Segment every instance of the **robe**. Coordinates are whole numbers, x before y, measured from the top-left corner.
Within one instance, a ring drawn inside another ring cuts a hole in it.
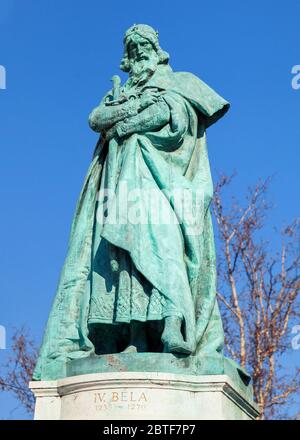
[[[64,377],[64,362],[89,356],[94,353],[94,346],[89,338],[90,326],[94,323],[114,323],[129,322],[133,319],[146,320],[161,319],[167,316],[179,316],[183,319],[185,340],[194,348],[193,361],[204,354],[222,356],[223,344],[223,330],[216,295],[216,264],[213,233],[210,209],[213,192],[206,142],[206,129],[220,118],[229,108],[230,104],[194,75],[184,72],[173,72],[169,65],[161,65],[147,83],[147,87],[159,88],[170,113],[169,122],[159,130],[135,133],[129,136],[108,142],[100,140],[97,147],[80,195],[72,225],[67,255],[44,336],[33,378],[37,380],[50,380]],[[167,222],[155,221],[148,217],[154,213],[149,208],[151,196],[137,205],[141,221],[133,222],[128,221],[128,212],[122,203],[117,215],[114,208],[122,197],[124,185],[129,193],[152,194]],[[108,207],[105,222],[99,211],[104,202],[101,188],[110,188],[114,196]],[[193,203],[181,210],[187,193],[192,200],[200,201],[200,211],[195,214]],[[117,265],[117,282],[113,267],[114,261]],[[179,190],[177,197],[169,197]]]

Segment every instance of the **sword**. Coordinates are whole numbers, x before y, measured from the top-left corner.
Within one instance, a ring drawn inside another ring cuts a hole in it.
[[[120,94],[120,90],[121,80],[119,76],[118,75],[114,75],[111,80],[113,83],[113,100],[115,101],[119,98]]]
[[[116,105],[126,101],[126,97],[125,96],[120,98],[121,80],[119,76],[118,75],[114,75],[111,79],[111,80],[113,83],[113,87],[112,92],[113,96],[113,100],[109,101],[108,101],[104,104],[107,106]]]
[[[113,87],[112,92],[113,96],[113,100],[105,104],[107,105],[115,105],[120,103],[119,98],[120,95],[121,81],[120,77],[118,75],[114,75],[111,79],[113,83]],[[112,272],[118,272],[119,268],[118,255],[117,249],[113,244],[109,243],[108,246],[108,251],[110,259],[110,265]],[[109,142],[113,142],[115,145],[115,141],[112,140]]]

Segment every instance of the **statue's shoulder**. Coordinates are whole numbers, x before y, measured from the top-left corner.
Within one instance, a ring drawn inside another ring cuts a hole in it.
[[[187,72],[181,72],[173,71],[170,65],[160,65],[157,70],[148,84],[151,86],[158,86],[167,90],[171,90],[181,92],[186,92],[189,88],[191,92],[196,85],[200,86],[201,81],[198,77],[191,73]]]
[[[184,91],[186,95],[191,97],[194,96],[196,97],[199,96],[203,99],[206,95],[208,98],[217,93],[211,88],[211,87],[198,77],[194,74],[189,72],[182,72],[172,72],[173,78],[174,83],[178,89]]]
[[[182,80],[194,82],[203,82],[197,76],[190,72],[172,71],[172,73],[174,77],[177,81],[182,81]]]
[[[173,71],[168,73],[172,79],[170,82],[172,84],[171,88],[185,98],[196,108],[203,114],[206,116],[206,125],[209,126],[226,113],[229,108],[229,103],[207,84],[191,72],[175,72]]]

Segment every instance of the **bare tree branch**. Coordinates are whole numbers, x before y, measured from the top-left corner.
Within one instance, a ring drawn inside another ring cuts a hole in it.
[[[15,332],[12,338],[12,353],[4,365],[2,365],[4,372],[0,377],[0,390],[5,391],[12,392],[16,398],[25,408],[28,413],[33,413],[34,409],[34,397],[28,387],[28,384],[31,379],[33,371],[37,358],[37,349],[33,340],[29,336],[28,331],[23,327]]]
[[[244,206],[235,201],[225,207],[223,192],[232,182],[233,177],[222,174],[215,187],[213,209],[218,229],[219,244],[218,261],[218,272],[219,284],[222,280],[222,294],[218,293],[224,323],[225,345],[229,355],[236,359],[249,370],[253,379],[254,395],[260,408],[262,418],[283,417],[286,406],[300,390],[300,377],[295,374],[285,375],[285,379],[279,377],[283,370],[279,360],[285,357],[291,347],[291,342],[288,336],[299,315],[299,302],[300,280],[299,273],[300,263],[299,218],[285,228],[281,234],[281,247],[277,253],[270,244],[261,240],[267,213],[271,207],[266,201],[266,195],[270,179],[257,183],[254,188],[248,190]],[[240,338],[233,338],[237,333]]]

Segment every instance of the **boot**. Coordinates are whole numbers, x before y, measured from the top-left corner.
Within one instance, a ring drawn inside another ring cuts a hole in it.
[[[174,353],[191,354],[193,349],[189,345],[184,339],[181,332],[181,326],[182,322],[181,318],[175,317],[165,317],[165,326],[162,335],[161,339],[163,343],[164,347],[164,352],[169,353]]]

